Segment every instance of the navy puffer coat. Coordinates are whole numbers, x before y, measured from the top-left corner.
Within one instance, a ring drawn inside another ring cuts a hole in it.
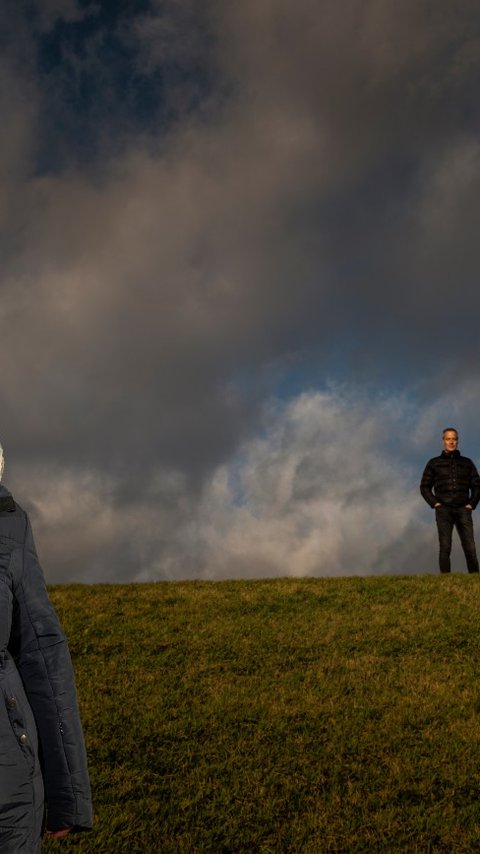
[[[77,703],[73,669],[66,639],[48,595],[36,552],[29,520],[26,514],[12,498],[9,492],[0,485],[0,854],[38,854],[46,812],[46,825],[49,830],[71,827],[77,830],[88,830],[92,823],[91,801],[85,750]]]

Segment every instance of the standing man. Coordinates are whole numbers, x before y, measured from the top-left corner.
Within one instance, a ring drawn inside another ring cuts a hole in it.
[[[458,434],[455,428],[446,428],[443,432],[443,441],[444,449],[440,455],[429,460],[425,468],[420,485],[420,491],[426,502],[435,510],[439,541],[439,564],[441,573],[450,573],[450,558],[453,526],[455,526],[460,538],[469,573],[479,573],[479,566],[476,551],[473,528],[472,513],[480,499],[480,477],[472,460],[461,455],[458,449]]]

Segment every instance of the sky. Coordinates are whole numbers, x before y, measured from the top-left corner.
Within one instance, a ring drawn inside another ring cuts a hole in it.
[[[480,463],[479,403],[480,19],[476,2],[445,0],[295,0],[201,0],[3,0],[0,11],[0,175],[0,342],[2,361],[0,438],[7,459],[3,481],[29,513],[48,583],[436,573],[437,545],[432,513],[418,492],[425,461],[440,452],[443,427],[458,428],[461,451]],[[457,547],[454,569],[466,569]]]

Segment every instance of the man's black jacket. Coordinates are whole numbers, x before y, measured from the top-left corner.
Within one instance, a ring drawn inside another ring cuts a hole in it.
[[[469,503],[474,509],[480,500],[480,477],[472,460],[461,455],[457,449],[451,452],[443,451],[440,456],[430,459],[425,468],[420,485],[421,494],[427,503],[433,508],[436,503],[452,507],[463,507]]]

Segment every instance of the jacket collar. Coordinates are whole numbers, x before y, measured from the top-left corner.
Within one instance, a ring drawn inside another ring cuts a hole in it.
[[[15,503],[9,490],[0,482],[0,512],[14,512],[16,508]]]
[[[447,452],[446,450],[443,450],[441,454],[442,457],[445,458],[449,459],[454,458],[459,458],[461,455],[459,450],[455,450],[451,452]]]

